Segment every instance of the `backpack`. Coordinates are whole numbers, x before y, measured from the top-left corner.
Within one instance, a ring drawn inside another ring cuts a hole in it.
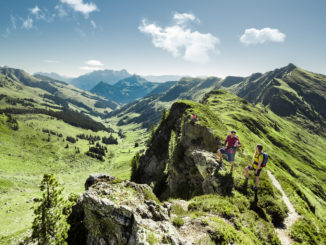
[[[263,160],[261,164],[261,167],[266,167],[269,157],[267,153],[263,152],[262,154],[263,156]]]

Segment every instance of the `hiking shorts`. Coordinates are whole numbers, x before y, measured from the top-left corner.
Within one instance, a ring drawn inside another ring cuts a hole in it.
[[[259,176],[261,171],[262,171],[262,168],[261,168],[257,171],[257,175],[255,172],[255,176],[259,177],[257,176]],[[254,165],[249,165],[248,168],[250,170],[252,170],[256,171],[253,166]]]
[[[220,150],[221,154],[227,154],[228,158],[229,163],[230,162],[233,162],[235,158],[236,149],[230,148],[229,148],[225,150],[222,148],[218,149]]]

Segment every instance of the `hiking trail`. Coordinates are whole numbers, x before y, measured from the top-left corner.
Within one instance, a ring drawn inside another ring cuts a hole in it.
[[[289,211],[288,216],[284,221],[285,228],[275,228],[275,230],[282,244],[283,245],[289,245],[293,244],[293,242],[289,234],[289,229],[294,223],[294,222],[300,218],[299,214],[296,212],[292,204],[285,193],[280,184],[272,173],[268,170],[267,171],[268,175],[271,180],[272,180],[272,184],[281,192],[282,196],[282,198],[287,207]]]

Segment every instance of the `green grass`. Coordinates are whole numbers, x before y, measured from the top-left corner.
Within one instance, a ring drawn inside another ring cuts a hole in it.
[[[108,145],[108,149],[111,156],[107,156],[104,162],[99,161],[89,157],[84,154],[88,149],[89,145],[87,140],[77,140],[76,145],[62,140],[69,136],[75,136],[82,133],[103,136],[108,136],[107,132],[95,132],[74,127],[56,119],[43,115],[26,115],[13,116],[18,120],[19,130],[15,131],[11,130],[6,124],[6,116],[0,114],[0,156],[1,160],[0,169],[0,206],[3,212],[0,212],[0,240],[5,239],[10,243],[9,239],[13,239],[20,236],[30,228],[33,217],[33,210],[34,204],[32,199],[36,197],[40,197],[39,186],[41,180],[44,173],[54,173],[59,182],[65,189],[64,193],[67,196],[71,193],[81,194],[84,190],[84,183],[90,174],[99,173],[106,173],[124,179],[129,179],[130,175],[130,161],[135,152],[141,150],[145,146],[140,142],[140,147],[134,148],[135,141],[139,139],[143,131],[139,130],[135,130],[128,133],[124,139],[119,139],[119,145]],[[50,137],[50,142],[47,141],[48,135],[42,132],[42,129],[48,129],[63,134],[62,138],[52,135]],[[80,154],[75,154],[75,145],[80,149]],[[69,149],[64,147],[68,143]],[[113,137],[117,137],[116,133]]]
[[[262,243],[275,244],[280,243],[274,231],[274,227],[282,224],[287,215],[288,211],[279,191],[273,186],[266,172],[268,168],[277,178],[293,205],[304,221],[297,221],[290,232],[296,242],[322,244],[325,240],[326,194],[326,156],[325,152],[326,142],[325,138],[307,130],[293,121],[278,116],[260,104],[254,106],[242,99],[232,94],[219,90],[210,93],[203,98],[203,105],[192,101],[182,101],[176,102],[185,104],[189,106],[185,116],[196,113],[199,119],[198,124],[210,128],[219,139],[223,140],[232,129],[236,129],[241,142],[243,146],[236,156],[236,164],[232,177],[222,172],[217,174],[224,181],[219,185],[231,186],[226,192],[218,195],[197,196],[190,200],[189,211],[194,214],[184,213],[178,208],[174,211],[178,216],[193,215],[202,217],[208,214],[216,215],[232,223],[231,231],[223,230],[213,240],[223,243],[244,241],[239,238],[240,234],[233,235],[232,227],[243,232],[250,240],[246,244],[258,244]],[[265,152],[269,153],[270,159],[266,168],[261,172],[258,196],[249,188],[255,184],[252,171],[247,185],[244,180],[244,168],[251,164],[254,149],[256,144],[262,144]],[[229,170],[230,166],[226,161],[225,169]],[[294,237],[302,231],[298,239]]]
[[[247,186],[244,181],[244,167],[250,164],[255,145],[260,142],[271,157],[266,168],[273,172],[296,209],[302,218],[292,226],[291,235],[297,243],[322,244],[326,239],[326,208],[326,156],[325,152],[326,142],[324,137],[311,133],[301,126],[278,116],[261,105],[253,106],[246,101],[224,91],[215,91],[204,97],[203,104],[190,101],[180,101],[190,106],[186,112],[187,116],[196,113],[199,119],[198,123],[213,130],[215,135],[223,141],[229,130],[236,129],[244,150],[237,153],[233,176],[225,177],[226,182],[232,179],[232,188],[222,195],[209,195],[194,197],[190,200],[189,211],[181,210],[181,207],[172,207],[172,212],[181,219],[186,216],[199,217],[216,229],[210,239],[219,244],[237,243],[242,244],[280,244],[272,225],[281,223],[286,216],[287,210],[278,190],[273,187],[264,169],[261,174],[257,200],[250,187],[255,184],[252,174]],[[117,128],[118,117],[105,122],[117,131],[121,128],[127,137],[119,140],[119,145],[108,145],[110,156],[103,162],[87,157],[84,153],[89,149],[88,141],[79,139],[75,145],[68,142],[69,149],[63,147],[68,143],[63,138],[83,133],[101,136],[109,136],[106,132],[92,132],[88,130],[79,129],[46,115],[16,115],[20,130],[14,131],[6,125],[6,117],[0,114],[0,207],[4,211],[0,213],[0,239],[9,244],[11,239],[19,237],[30,228],[33,217],[32,207],[34,206],[32,199],[40,195],[38,186],[44,173],[54,173],[65,190],[66,197],[71,193],[81,193],[84,189],[84,183],[89,174],[102,172],[124,179],[130,179],[130,163],[133,155],[145,149],[148,138],[148,131],[139,128],[139,124],[129,124]],[[48,143],[48,135],[42,132],[43,128],[62,133],[64,137],[51,136]],[[79,147],[81,154],[75,154],[75,146]],[[139,147],[134,148],[135,142],[139,142]],[[229,164],[225,162],[225,169],[229,169]],[[156,240],[149,238],[155,244]],[[133,113],[130,118],[137,116]]]
[[[326,155],[324,150],[326,146],[326,142],[325,138],[314,134],[297,124],[276,115],[274,113],[260,105],[252,106],[245,101],[231,94],[219,91],[214,91],[206,99],[204,103],[213,111],[217,112],[221,121],[227,126],[228,130],[233,128],[237,130],[237,133],[243,145],[244,152],[236,157],[236,161],[240,167],[240,176],[237,176],[237,169],[235,180],[241,177],[244,166],[249,164],[256,144],[261,143],[264,147],[264,151],[268,152],[270,158],[267,168],[271,170],[279,181],[298,213],[313,224],[311,233],[320,235],[312,235],[317,241],[321,241],[320,237],[325,237],[326,197],[324,194],[326,191]],[[266,209],[266,213],[277,219],[284,217],[284,212],[279,212],[285,209],[284,203],[280,202],[276,203],[271,198],[260,198],[258,203],[262,208]],[[263,171],[261,175],[260,191],[267,190],[268,184],[268,177]],[[303,228],[303,236],[310,236]]]
[[[184,220],[182,218],[178,217],[177,217],[175,218],[174,218],[172,223],[173,223],[174,226],[178,227],[182,227],[184,224]]]

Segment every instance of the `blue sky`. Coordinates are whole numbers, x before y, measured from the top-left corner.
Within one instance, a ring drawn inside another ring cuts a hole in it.
[[[151,74],[208,75],[223,77],[227,75],[238,75],[245,76],[255,72],[263,72],[284,66],[291,62],[305,69],[326,75],[326,1],[322,0],[309,1],[305,0],[202,0],[122,0],[118,1],[102,0],[1,0],[0,7],[0,64],[23,69],[31,73],[38,72],[56,72],[64,75],[75,76],[98,69],[126,69],[130,72],[145,75]]]

